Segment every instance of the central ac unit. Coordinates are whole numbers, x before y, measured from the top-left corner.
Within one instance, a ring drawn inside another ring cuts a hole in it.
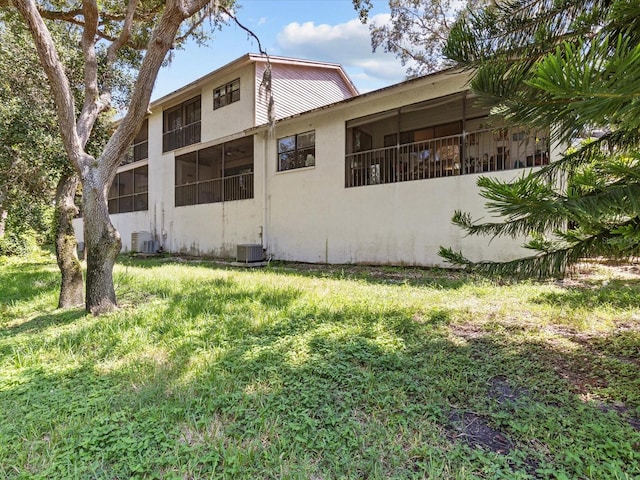
[[[142,253],[149,254],[153,254],[157,253],[159,246],[158,247],[158,242],[154,240],[143,241],[143,248]]]
[[[131,237],[131,252],[145,252],[144,243],[148,242],[153,240],[151,232],[145,231],[139,232],[132,232]]]
[[[245,263],[260,262],[264,260],[263,250],[262,245],[258,244],[238,244],[237,247],[237,262],[241,263]]]

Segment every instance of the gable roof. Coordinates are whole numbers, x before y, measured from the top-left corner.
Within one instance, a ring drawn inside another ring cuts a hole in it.
[[[318,61],[277,56],[269,56],[267,60],[266,55],[248,53],[222,66],[182,87],[151,102],[148,108],[152,109],[161,105],[171,102],[184,95],[189,91],[200,87],[221,74],[227,74],[251,64],[261,63],[266,65],[268,61],[273,65],[278,65],[306,67],[310,67],[318,69],[325,69],[337,72],[343,81],[352,96],[358,96],[359,92],[340,64]]]
[[[432,87],[438,84],[445,84],[452,87],[446,94],[436,93],[430,98],[425,99],[418,103],[437,101],[440,98],[444,98],[464,92],[469,90],[469,85],[472,75],[472,70],[462,69],[458,67],[450,67],[445,69],[429,73],[423,76],[411,78],[401,82],[325,105],[286,117],[277,119],[276,124],[307,116],[311,116],[330,109],[339,109],[344,108],[354,103],[372,101],[404,91],[409,91],[413,88],[427,88]],[[266,122],[246,130],[246,132],[251,132],[260,131],[271,128]],[[455,82],[451,82],[454,78]]]

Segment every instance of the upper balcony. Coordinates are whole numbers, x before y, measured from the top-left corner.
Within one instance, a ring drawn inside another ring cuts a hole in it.
[[[134,143],[129,149],[124,158],[121,165],[125,165],[139,161],[143,160],[148,159],[148,139],[138,143]]]
[[[199,95],[163,111],[163,152],[168,152],[189,145],[201,142],[201,98]]]
[[[485,111],[462,95],[438,101],[404,106],[392,111],[378,113],[347,122],[345,168],[345,187],[383,184],[489,172],[496,172],[548,164],[550,150],[548,130],[529,130],[514,127],[510,128],[491,124]]]
[[[136,162],[148,159],[149,153],[149,146],[148,142],[149,134],[148,119],[145,119],[142,124],[132,144],[121,163],[121,165],[125,165]]]
[[[199,120],[190,124],[167,131],[163,133],[163,152],[166,152],[197,143],[201,142],[201,122]]]
[[[518,129],[484,129],[462,134],[446,136],[424,141],[412,142],[395,146],[368,150],[346,155],[346,172],[345,187],[351,187],[427,179],[450,176],[488,172],[495,172],[544,165],[549,162],[549,145],[548,132],[528,132]]]

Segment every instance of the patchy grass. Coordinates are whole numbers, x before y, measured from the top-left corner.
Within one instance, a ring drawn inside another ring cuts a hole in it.
[[[276,265],[260,270],[237,270],[204,262],[122,259],[115,272],[121,310],[96,319],[78,310],[55,311],[58,275],[51,257],[26,261],[2,260],[0,271],[0,478],[248,478],[324,479],[497,478],[547,478],[630,479],[640,477],[640,277],[633,271],[617,272],[605,266],[565,282],[533,283],[491,282],[444,270]]]

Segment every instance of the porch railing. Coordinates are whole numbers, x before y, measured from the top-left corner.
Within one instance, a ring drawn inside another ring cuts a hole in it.
[[[138,143],[131,146],[121,164],[121,165],[125,165],[131,163],[146,159],[148,158],[148,141],[145,141]]]
[[[170,151],[185,146],[200,142],[201,138],[201,122],[197,121],[188,125],[169,131],[163,133],[163,152]]]
[[[184,185],[176,186],[175,191],[175,206],[181,206],[229,201],[242,200],[249,199],[254,197],[253,172],[231,176]]]
[[[542,135],[538,132],[525,132],[506,129],[499,130],[481,130],[458,135],[370,150],[346,155],[345,164],[345,186],[349,187],[400,182],[466,174],[497,171],[534,166],[548,163],[549,155],[548,134]]]

